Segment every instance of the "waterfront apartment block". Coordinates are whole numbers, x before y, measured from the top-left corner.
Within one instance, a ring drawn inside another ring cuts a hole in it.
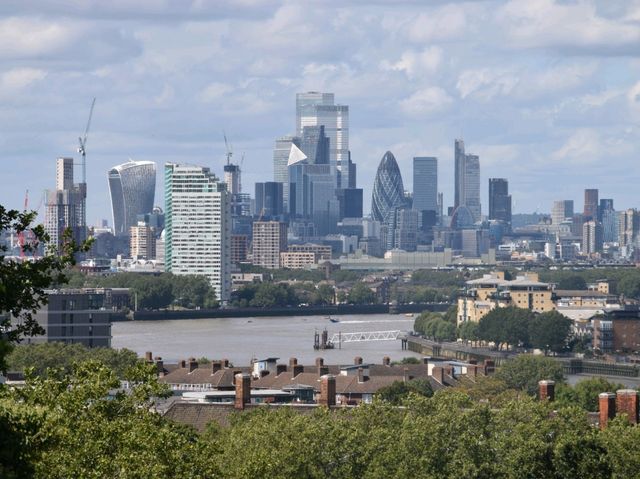
[[[226,184],[218,179],[208,168],[197,166],[166,163],[165,171],[165,271],[180,275],[198,275],[207,277],[216,293],[216,297],[223,302],[229,299],[231,284],[230,270],[231,248],[231,215],[229,194],[226,189]]]
[[[332,252],[331,246],[327,245],[321,245],[309,243],[303,244],[293,244],[288,246],[288,252],[297,253],[312,253],[316,254],[319,260],[331,260]]]
[[[318,263],[318,254],[311,252],[294,252],[288,251],[280,253],[281,268],[292,269],[304,269]]]
[[[506,280],[503,272],[494,272],[477,279],[471,280],[466,282],[465,292],[458,299],[458,324],[469,321],[478,322],[490,311],[498,307],[507,307],[512,306],[526,309],[540,313],[554,310],[556,306],[553,300],[552,284],[540,282],[536,273],[527,273],[512,280]]]

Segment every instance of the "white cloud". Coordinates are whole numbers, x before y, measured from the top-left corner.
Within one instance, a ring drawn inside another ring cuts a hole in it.
[[[403,111],[410,115],[418,116],[430,114],[443,111],[452,103],[452,99],[445,90],[439,87],[427,87],[416,92],[409,97],[401,101],[400,105]]]
[[[498,95],[505,96],[510,94],[519,82],[519,78],[514,73],[507,70],[502,70],[484,68],[480,69],[463,71],[457,80],[456,87],[461,97],[465,98],[471,95],[475,96],[482,101],[488,101]]]
[[[388,70],[404,71],[408,78],[412,79],[418,76],[431,75],[437,71],[442,61],[443,55],[443,49],[437,46],[430,46],[421,51],[410,50],[403,52],[399,60],[395,63],[391,63],[385,60],[381,64],[381,68]]]
[[[204,102],[211,102],[219,100],[229,93],[233,91],[233,87],[227,84],[222,83],[218,82],[213,82],[206,86],[201,92],[200,97]]]
[[[56,22],[51,22],[34,19],[12,17],[0,21],[0,58],[17,58],[32,57],[48,55],[67,47],[78,37],[69,27]]]
[[[42,70],[31,68],[17,68],[1,74],[0,77],[0,90],[3,93],[8,93],[7,90],[11,93],[15,93],[27,87],[33,83],[41,80],[46,77],[46,72]]]
[[[563,4],[557,3],[553,0],[511,0],[498,11],[497,20],[507,36],[508,45],[513,47],[536,48],[552,48],[568,53],[616,55],[640,55],[640,28],[625,21],[599,16],[594,2],[581,1]]]
[[[464,10],[461,6],[450,4],[427,12],[421,13],[412,19],[406,27],[406,32],[408,37],[411,41],[419,43],[454,39],[463,33],[467,25],[466,15]]]

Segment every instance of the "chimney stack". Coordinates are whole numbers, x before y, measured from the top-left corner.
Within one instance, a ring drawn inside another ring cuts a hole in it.
[[[469,359],[468,362],[470,364],[477,365],[478,363],[477,359]]]
[[[324,365],[324,361],[322,357],[318,357],[317,359],[316,357],[315,364],[317,368],[322,367]]]
[[[145,354],[145,361],[149,363],[153,362],[153,356],[151,351],[147,351]]]
[[[224,369],[229,368],[229,360],[225,358],[225,359],[222,360],[222,365]]]
[[[329,374],[329,367],[327,366],[320,366],[318,369],[318,374],[320,377],[325,375]]]
[[[181,360],[180,363],[180,367],[182,368],[186,368],[186,360]]]
[[[276,376],[280,375],[282,373],[287,371],[287,365],[285,364],[277,364],[276,367]]]
[[[551,380],[542,380],[538,382],[539,390],[539,399],[542,401],[554,401],[555,397],[555,382]]]
[[[195,358],[190,358],[188,364],[189,369],[189,373],[193,372],[194,370],[198,368],[198,364]]]
[[[219,361],[212,361],[211,366],[211,373],[214,374],[222,369],[222,363]]]
[[[411,380],[411,376],[409,374],[409,368],[405,366],[403,369],[403,382],[407,383],[408,382]]]
[[[495,361],[491,360],[488,359],[484,361],[484,372],[485,376],[487,376],[494,373],[495,371]]]
[[[164,377],[165,373],[164,372],[164,367],[162,358],[158,356],[158,357],[155,358],[155,362],[157,370],[157,373],[159,377]]]
[[[599,394],[599,425],[600,429],[606,429],[609,419],[613,419],[616,414],[616,394],[607,392]]]
[[[241,410],[245,409],[245,405],[250,403],[251,399],[251,376],[245,373],[235,374],[235,403],[234,405],[235,409]]]
[[[477,364],[469,364],[467,367],[467,377],[473,380],[477,379],[478,372],[478,368]]]
[[[292,369],[293,369],[294,366],[297,365],[297,358],[293,357],[292,356],[289,360],[289,368]]]
[[[634,425],[638,423],[638,394],[636,390],[630,389],[617,390],[616,406],[617,414],[626,414],[628,419],[629,423]]]
[[[359,366],[357,374],[358,378],[358,383],[362,383],[366,381],[364,374],[364,368],[360,367]]]
[[[382,362],[383,365],[386,366],[390,366],[391,361],[389,356],[384,356]]]
[[[292,376],[295,377],[304,372],[304,366],[302,365],[295,364],[292,369]]]
[[[363,360],[362,357],[358,356],[357,355],[354,359],[354,365],[359,365],[363,364]]]
[[[321,377],[321,382],[320,397],[318,401],[319,405],[330,407],[335,406],[336,402],[336,379],[334,375],[325,375]]]

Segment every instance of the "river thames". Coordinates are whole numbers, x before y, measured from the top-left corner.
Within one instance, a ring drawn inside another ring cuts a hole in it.
[[[283,363],[290,357],[295,357],[304,364],[312,364],[319,355],[329,364],[350,364],[355,356],[361,356],[365,362],[381,362],[384,355],[390,356],[392,360],[399,360],[407,356],[420,356],[409,351],[401,350],[401,340],[343,343],[341,349],[316,351],[313,347],[314,332],[327,329],[330,337],[335,333],[382,331],[396,330],[411,331],[415,319],[395,314],[377,314],[373,315],[356,315],[334,316],[340,322],[334,323],[322,316],[261,317],[176,320],[116,322],[112,326],[112,348],[129,348],[142,356],[147,350],[169,362],[174,362],[191,357],[206,357],[210,359],[228,359],[236,365],[248,365],[252,358],[279,357]]]

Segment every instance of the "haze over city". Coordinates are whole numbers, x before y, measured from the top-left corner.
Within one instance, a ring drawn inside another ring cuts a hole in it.
[[[383,153],[392,150],[401,169],[407,190],[412,191],[411,161],[414,156],[439,157],[439,188],[444,194],[444,207],[453,204],[453,139],[463,137],[468,151],[480,156],[482,204],[486,209],[488,177],[509,178],[514,212],[550,212],[553,199],[572,198],[580,205],[584,188],[599,188],[602,196],[615,198],[617,210],[636,205],[634,169],[640,144],[637,133],[640,116],[640,2],[553,2],[549,0],[449,2],[293,2],[247,1],[232,2],[8,1],[0,3],[0,97],[4,108],[0,120],[3,174],[0,205],[21,208],[26,188],[35,204],[44,189],[54,189],[55,160],[59,155],[76,157],[77,138],[84,130],[92,97],[98,97],[87,147],[87,223],[111,217],[106,174],[111,166],[133,159],[206,165],[221,177],[226,155],[222,133],[226,131],[238,162],[244,153],[243,190],[253,193],[253,182],[272,179],[274,138],[295,133],[295,93],[312,90],[336,93],[336,103],[350,106],[350,151],[358,169],[358,186],[364,189],[364,209],[368,213],[374,176]],[[162,180],[157,182],[156,203],[161,203]]]

